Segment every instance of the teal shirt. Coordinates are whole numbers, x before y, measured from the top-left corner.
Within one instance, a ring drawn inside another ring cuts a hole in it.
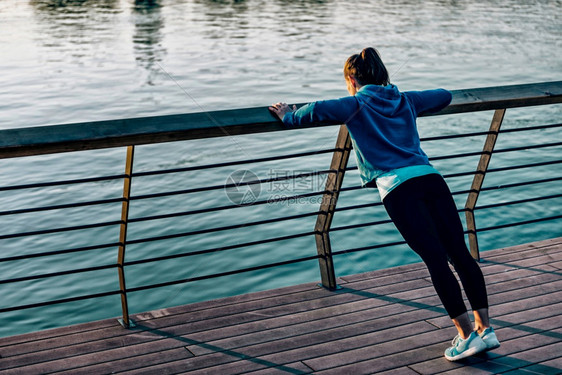
[[[430,174],[440,174],[437,170],[430,165],[416,165],[395,169],[377,176],[376,183],[377,187],[382,200],[394,189],[402,183],[412,178]]]

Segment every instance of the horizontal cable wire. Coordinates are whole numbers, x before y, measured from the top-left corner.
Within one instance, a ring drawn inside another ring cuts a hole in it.
[[[102,270],[116,268],[119,266],[116,264],[111,264],[109,265],[98,266],[69,270],[65,271],[61,271],[43,274],[34,275],[10,279],[0,280],[0,284],[12,283],[33,280],[62,276],[71,274],[82,273]]]
[[[473,209],[478,210],[487,209],[501,207],[509,205],[514,205],[532,202],[543,200],[553,199],[562,197],[562,194],[555,194],[553,195],[544,196],[538,197],[530,198],[514,201],[510,201],[493,204],[484,205],[480,206],[477,206]]]
[[[553,220],[562,219],[562,215],[556,215],[554,216],[546,217],[517,222],[499,225],[482,228],[478,228],[476,232],[483,232],[493,230],[500,229],[517,226],[530,224]]]
[[[209,249],[190,252],[188,253],[173,254],[164,256],[125,262],[124,266],[134,265],[153,262],[172,259],[206,254],[220,252],[240,248],[254,246],[267,243],[278,242],[291,239],[308,236],[315,235],[317,232],[312,231],[283,236],[271,238],[263,240],[258,240],[249,242]]]
[[[276,156],[259,158],[212,164],[188,167],[163,170],[140,172],[134,172],[131,177],[142,177],[155,175],[176,173],[193,171],[205,169],[219,168],[224,167],[244,164],[266,162],[307,156],[311,156],[321,154],[339,151],[343,151],[342,149],[336,148],[328,149],[304,152],[295,154],[280,155]]]
[[[221,206],[208,208],[189,211],[178,212],[167,214],[156,215],[136,218],[131,218],[127,221],[130,223],[153,220],[198,214],[239,208],[242,206],[238,204],[232,204],[234,205]],[[319,192],[314,192],[294,195],[271,198],[266,200],[256,201],[242,207],[253,206],[267,204],[278,203],[289,200],[293,200],[315,196],[327,193],[326,191],[317,191]]]
[[[500,133],[521,132],[526,131],[541,130],[562,127],[562,122],[557,124],[539,125],[535,126],[519,128],[501,129]]]
[[[0,308],[0,313],[27,309],[48,306],[50,305],[68,303],[83,300],[90,299],[99,298],[108,296],[121,294],[121,291],[118,290],[116,291],[103,292],[99,293],[86,295],[61,299],[50,301],[36,303],[17,306],[10,307],[6,308]]]
[[[547,125],[541,125],[529,127],[517,128],[513,128],[507,129],[503,128],[498,132],[493,132],[487,131],[466,133],[458,134],[446,135],[442,136],[426,137],[420,138],[421,142],[452,139],[486,135],[502,133],[521,132],[526,131],[541,130],[562,127],[562,124],[549,124]]]
[[[182,279],[154,284],[130,288],[126,288],[126,292],[135,292],[150,289],[186,283],[227,276],[271,268],[318,259],[318,255],[314,255],[316,256],[312,256],[279,262],[259,266],[249,267],[241,269],[214,274]]]
[[[386,247],[401,245],[406,244],[406,241],[401,240],[403,241],[399,241],[388,243],[374,245],[355,248],[343,250],[335,251],[332,252],[332,255],[341,255],[356,252],[375,249]]]
[[[335,211],[342,211],[358,209],[373,207],[383,206],[385,204],[382,202],[375,202],[373,203],[362,204],[343,207],[337,207],[336,206]],[[470,190],[461,190],[459,191],[452,191],[451,194],[454,195],[462,195],[470,193]]]
[[[57,233],[80,230],[96,228],[118,225],[122,224],[122,221],[109,221],[111,222],[106,222],[67,227],[57,228],[26,232],[5,235],[1,235],[0,240],[12,238],[31,236],[46,234],[50,234]]]
[[[192,171],[309,156],[343,150],[334,148],[325,150],[309,151],[300,153],[173,169],[133,173],[131,177],[139,177]],[[290,176],[285,176],[231,184],[219,185],[135,196],[129,199],[136,200],[238,187],[242,186],[295,179],[338,172],[330,169]],[[125,262],[125,266],[211,253],[302,237],[317,234],[313,231],[203,250]],[[130,288],[126,292],[132,292],[253,271],[318,259],[318,255],[219,273]],[[281,218],[266,219],[247,223],[200,230],[150,238],[127,241],[127,245],[165,239],[215,232],[296,219],[321,214],[321,212],[310,212]],[[0,187],[0,191],[6,191],[95,182],[128,178],[128,174],[110,176]],[[0,211],[0,216],[123,202],[123,198],[110,199],[14,210]],[[108,222],[27,232],[0,236],[1,239],[88,229],[113,225],[121,225],[122,221]],[[0,309],[0,313],[31,308],[120,294],[120,291],[112,291]],[[107,265],[1,280],[0,284],[33,280],[71,274],[117,268],[117,264]],[[100,249],[119,246],[120,242],[33,254],[0,258],[1,262]],[[147,221],[238,208],[239,204],[130,219],[129,222]],[[478,229],[479,232],[560,219],[562,214],[548,217],[535,219]],[[546,196],[480,206],[474,209],[484,209],[548,199],[560,198],[562,193]],[[482,188],[483,191],[559,181],[562,177],[551,178]],[[485,135],[492,134],[488,131],[422,138],[423,142]],[[324,194],[334,194],[326,191],[322,191],[259,201],[251,204],[264,204]],[[332,255],[339,255],[354,252],[404,244],[405,240],[389,243],[337,251]],[[560,164],[562,160],[489,169],[488,173],[547,165]],[[516,147],[495,150],[496,153],[560,146],[562,142]],[[362,227],[391,223],[391,219],[331,228],[331,231],[347,230]],[[513,129],[502,129],[500,133],[527,131],[562,127],[562,123]],[[481,151],[460,154],[437,156],[429,160],[441,160],[482,155]],[[336,208],[336,212],[375,206],[381,206],[382,202]],[[471,171],[444,175],[445,178],[473,175],[479,172]],[[340,189],[340,192],[363,189],[360,185]],[[463,190],[452,194],[467,194],[471,190]],[[356,170],[356,166],[344,170]]]
[[[494,149],[493,154],[500,153],[518,151],[533,149],[561,146],[562,142],[555,142],[555,143],[532,145],[517,147],[502,149]],[[476,152],[472,152],[457,154],[446,155],[433,157],[428,158],[431,161],[442,160],[458,158],[473,156],[479,156],[487,153],[486,152],[478,151]]]
[[[369,226],[374,226],[392,223],[392,220],[388,219],[389,220],[384,220],[368,222],[357,224],[335,227],[330,228],[330,232],[334,232],[336,231],[354,229]]]
[[[188,194],[200,192],[224,189],[233,188],[238,188],[242,186],[260,184],[301,178],[306,177],[311,177],[324,174],[334,173],[338,171],[328,169],[328,170],[317,171],[290,176],[286,176],[271,178],[254,180],[246,182],[208,186],[203,187],[156,193],[135,196],[131,196],[129,200],[136,200],[157,198],[162,197],[176,195]]]
[[[87,246],[75,248],[45,252],[28,254],[10,257],[0,258],[0,263],[2,262],[15,261],[19,260],[35,258],[40,257],[45,257],[49,256],[67,254],[77,252],[81,252],[102,249],[112,247],[116,247],[122,244],[118,242],[113,242],[115,243],[110,243],[97,245]]]
[[[486,191],[516,187],[531,185],[538,184],[553,182],[562,180],[562,176],[560,177],[555,177],[537,180],[526,181],[518,183],[513,183],[509,184],[492,186],[486,187],[481,188],[480,191]]]
[[[184,232],[167,235],[153,237],[149,237],[141,239],[130,240],[126,241],[126,244],[135,244],[154,241],[174,238],[185,237],[189,236],[216,232],[242,228],[266,224],[274,223],[282,221],[291,220],[302,218],[314,215],[316,216],[321,212],[311,212],[313,213],[298,214],[279,218],[267,219],[251,222],[220,227],[210,228],[187,232]]]
[[[441,156],[429,157],[428,159],[431,161],[443,160],[459,158],[466,157],[474,156],[478,156],[482,155],[482,151],[477,151],[475,152],[470,152],[458,154],[445,155]]]
[[[440,140],[446,140],[450,139],[461,138],[487,135],[491,133],[496,133],[494,132],[486,131],[482,131],[480,132],[475,132],[467,133],[455,134],[439,136],[425,137],[420,138],[420,141],[423,142],[433,141]]]
[[[335,210],[336,212],[340,211],[344,211],[358,209],[373,207],[381,206],[384,204],[381,202],[377,202],[373,203],[363,204],[350,206],[342,207],[338,207],[336,206]]]
[[[68,204],[15,210],[0,211],[0,216],[7,215],[11,215],[36,212],[61,209],[116,203],[121,203],[125,200],[122,198],[110,199],[85,202],[80,202]],[[540,148],[557,146],[562,145],[562,142],[548,144],[527,146],[514,148],[495,150],[494,153],[517,151],[535,148]],[[183,213],[168,214],[136,219],[131,219],[131,222],[140,221],[153,220],[157,218],[168,218],[193,214],[196,212],[181,212]],[[492,172],[500,170],[505,170],[538,166],[561,163],[562,161],[553,161],[539,164],[515,166],[509,167],[502,169],[489,169],[488,172]],[[460,157],[480,155],[481,152],[470,153],[441,156],[429,159],[432,160],[439,160]],[[210,212],[212,211],[239,207],[239,205],[201,210],[196,213]],[[469,175],[477,173],[473,171],[459,173],[446,175],[445,177],[457,177]],[[301,178],[302,175],[293,178]],[[356,169],[356,167],[351,167],[350,169]],[[269,203],[267,200],[263,203]],[[257,204],[252,202],[252,205]]]
[[[125,174],[121,174],[119,175],[107,176],[87,178],[48,182],[36,183],[19,185],[9,186],[0,187],[0,191],[19,190],[26,189],[43,187],[47,187],[76,184],[97,182],[120,179],[123,179],[129,177]]]
[[[381,225],[393,223],[393,221],[389,219],[385,220],[382,220],[362,223],[349,225],[345,226],[335,227],[330,228],[330,232],[336,231],[354,229],[362,227],[372,226],[376,226]],[[457,207],[457,212],[461,213],[462,212],[463,212],[467,210],[463,208],[459,209]],[[371,204],[371,206],[380,205],[382,205],[382,203],[380,204]],[[369,205],[365,205],[366,208]]]
[[[487,173],[491,173],[495,172],[511,170],[529,168],[533,168],[541,166],[551,165],[558,164],[562,163],[562,159],[560,160],[555,160],[551,161],[534,163],[517,165],[513,166],[495,168],[491,168],[487,170]]]
[[[322,212],[317,211],[301,214],[299,214],[282,217],[271,219],[266,219],[258,221],[244,223],[235,225],[211,228],[192,232],[186,232],[179,234],[178,233],[179,237],[215,232],[219,231],[236,229],[266,224],[297,219],[306,217],[311,216],[316,216]],[[127,244],[134,243],[128,241]]]
[[[261,162],[285,159],[339,151],[343,149],[333,148],[331,149],[318,150],[294,154],[237,161],[199,166],[180,168],[158,171],[136,172],[131,175],[135,177],[147,176],[160,174],[184,172],[188,171],[213,168],[256,162]],[[43,187],[96,182],[127,178],[129,176],[125,174],[116,175],[58,181],[37,183],[0,187],[0,191],[25,189]],[[493,132],[485,131],[441,136],[421,138],[421,141],[433,141],[475,136],[486,135],[498,132]],[[524,128],[502,129],[500,133],[516,132],[525,131],[547,129],[551,128],[562,127],[562,124],[553,124],[551,125],[542,125]]]
[[[82,207],[97,205],[102,205],[114,203],[122,203],[124,200],[124,198],[112,198],[114,199],[109,199],[93,201],[72,203],[59,205],[48,206],[32,208],[20,209],[16,210],[0,211],[0,216],[9,215],[13,215],[53,210]]]
[[[501,149],[496,149],[492,152],[495,153],[501,153],[519,151],[527,150],[532,149],[544,148],[560,146],[562,145],[562,142],[555,142],[553,143],[539,144],[516,147]]]

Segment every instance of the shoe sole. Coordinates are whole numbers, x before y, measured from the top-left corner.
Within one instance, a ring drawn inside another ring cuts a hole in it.
[[[461,353],[456,356],[452,357],[445,355],[445,358],[450,361],[455,361],[466,358],[467,357],[472,356],[481,352],[486,351],[487,346],[486,345],[479,347],[475,347],[468,349]]]
[[[487,346],[485,350],[488,351],[496,349],[500,347],[501,346],[499,342],[498,343],[491,346]]]

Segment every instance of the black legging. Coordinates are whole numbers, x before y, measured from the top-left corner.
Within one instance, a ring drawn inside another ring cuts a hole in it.
[[[384,205],[390,217],[410,247],[422,258],[430,273],[433,284],[450,318],[456,318],[467,311],[464,303],[459,285],[448,264],[449,259],[459,276],[469,301],[473,310],[488,308],[486,288],[482,273],[477,263],[471,256],[466,246],[462,225],[451,193],[442,176],[434,174],[409,179],[391,191],[384,199]]]

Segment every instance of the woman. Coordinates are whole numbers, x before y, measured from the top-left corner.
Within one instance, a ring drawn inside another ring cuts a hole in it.
[[[470,255],[465,243],[462,225],[452,196],[442,176],[430,165],[427,155],[422,151],[415,118],[421,113],[436,112],[448,106],[452,98],[450,92],[442,89],[422,91],[400,92],[396,86],[390,83],[388,72],[376,50],[372,48],[366,48],[359,54],[352,55],[345,63],[344,74],[350,96],[334,100],[314,102],[297,109],[284,103],[276,103],[269,108],[280,118],[286,126],[297,127],[302,124],[320,122],[345,123],[350,133],[363,186],[377,187],[388,214],[408,244],[422,259],[428,268],[434,286],[447,312],[459,332],[445,353],[445,357],[452,362],[483,351],[497,348],[500,344],[489,322],[487,296],[485,282],[480,268]],[[474,313],[474,329],[463,300],[460,287],[448,264],[449,259],[459,276]]]

